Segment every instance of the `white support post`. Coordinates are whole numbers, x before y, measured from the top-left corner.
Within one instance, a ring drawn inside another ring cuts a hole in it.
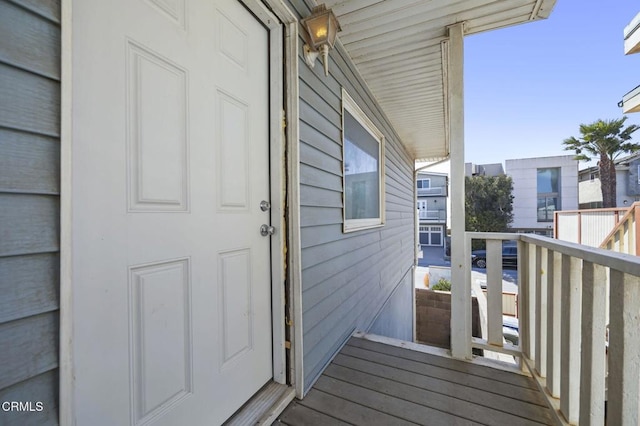
[[[606,272],[604,267],[584,260],[582,270],[581,354],[580,369],[580,386],[579,423],[584,426],[604,425],[605,379],[605,343],[606,321]]]
[[[640,277],[627,274],[611,269],[610,274],[610,316],[608,362],[609,367],[608,390],[607,425],[638,425],[640,420],[640,402],[638,397],[640,390],[640,340],[637,333],[640,328]]]
[[[539,375],[543,378],[547,376],[547,280],[547,249],[536,245],[536,268],[537,272],[536,277],[536,328],[535,339],[536,350],[535,368]]]
[[[451,245],[452,260],[451,265],[452,288],[451,325],[451,349],[453,357],[464,359],[471,359],[471,288],[470,265],[470,246],[465,236],[465,202],[464,145],[463,75],[463,22],[448,27],[449,38],[446,62],[448,66],[446,73],[447,79],[446,84],[448,88],[446,99],[448,107],[448,129],[450,149],[451,179],[451,226],[452,230]]]
[[[560,331],[561,291],[561,254],[548,249],[547,254],[547,310],[548,314],[547,321],[547,379],[546,386],[548,390],[553,397],[558,398],[560,394]]]
[[[579,419],[580,377],[581,309],[581,259],[562,254],[562,288],[561,345],[561,371],[560,394],[560,410],[570,424],[577,424]]]
[[[486,240],[487,266],[487,313],[488,343],[491,345],[502,347],[503,343],[502,298],[502,244],[500,240]]]

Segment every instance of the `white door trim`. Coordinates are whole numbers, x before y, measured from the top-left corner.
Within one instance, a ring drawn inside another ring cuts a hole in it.
[[[270,30],[270,94],[270,115],[271,223],[278,229],[271,242],[272,262],[273,373],[275,382],[285,383],[287,376],[286,367],[285,324],[291,327],[291,376],[298,398],[303,396],[301,278],[299,216],[299,164],[298,143],[299,139],[298,108],[298,18],[282,0],[265,0],[274,13],[258,0],[241,0],[263,23]],[[73,220],[71,199],[72,181],[72,95],[73,91],[72,82],[73,71],[72,62],[72,5],[74,0],[61,0],[61,71],[61,226],[60,249],[60,333],[59,424],[75,425],[74,384],[73,324],[72,227]],[[283,107],[287,109],[286,132],[282,129],[283,118]],[[287,295],[285,288],[285,279],[289,279],[290,284]],[[285,313],[285,301],[288,297],[290,309]],[[282,77],[273,78],[274,74]]]
[[[283,232],[288,232],[286,240],[289,246],[283,247],[287,254],[287,278],[289,285],[286,296],[289,302],[287,309],[285,321],[290,331],[290,376],[298,398],[302,398],[304,393],[302,300],[301,255],[300,233],[299,160],[299,86],[298,55],[299,25],[297,15],[287,6],[283,0],[263,0],[284,25],[284,64],[286,127],[283,136],[287,142],[282,146],[286,149],[286,162],[281,170],[286,170],[286,182],[283,182],[283,191],[286,191],[286,228],[281,228]],[[281,158],[284,162],[285,156],[282,152]]]
[[[72,84],[72,0],[61,0],[61,29],[61,195],[60,207],[61,211],[60,250],[60,339],[59,362],[59,423],[66,425],[75,425],[74,416],[74,377],[75,373],[73,365],[73,321],[72,256],[72,205],[70,196],[72,187]]]

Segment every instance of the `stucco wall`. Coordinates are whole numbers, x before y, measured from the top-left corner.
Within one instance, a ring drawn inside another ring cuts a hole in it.
[[[514,198],[513,207],[514,219],[511,228],[518,229],[551,229],[554,222],[538,222],[537,215],[537,170],[541,168],[560,168],[560,205],[562,210],[573,210],[578,209],[578,163],[572,154],[565,156],[542,157],[506,160],[506,174],[513,178],[513,192]]]

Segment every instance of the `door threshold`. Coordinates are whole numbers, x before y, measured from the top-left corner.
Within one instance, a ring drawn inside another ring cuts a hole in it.
[[[295,397],[295,390],[293,387],[271,381],[268,383],[259,391],[228,420],[223,424],[225,426],[271,425],[282,412]]]

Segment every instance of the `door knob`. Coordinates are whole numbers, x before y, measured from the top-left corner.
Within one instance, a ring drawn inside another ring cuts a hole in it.
[[[275,232],[275,227],[266,224],[262,224],[260,228],[260,232],[262,236],[266,236],[273,235]]]
[[[271,207],[269,202],[265,200],[262,200],[260,204],[260,208],[263,212],[269,210],[270,208]]]

